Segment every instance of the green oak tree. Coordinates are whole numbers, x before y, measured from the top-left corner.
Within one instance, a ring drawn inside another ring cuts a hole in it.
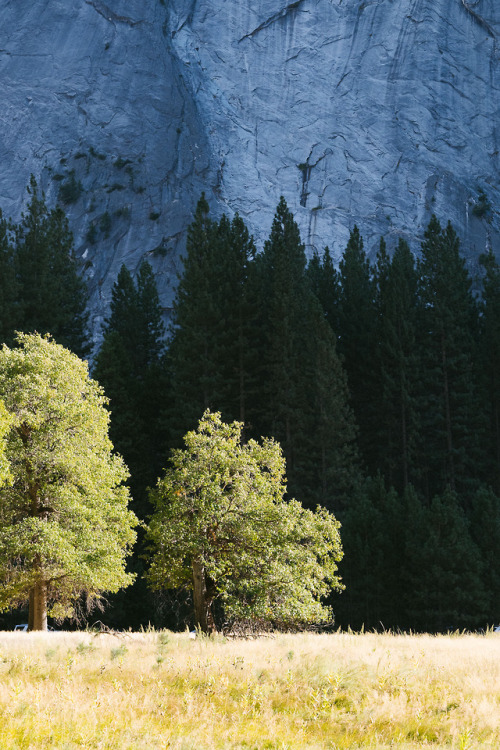
[[[0,490],[0,609],[5,610],[29,602],[29,630],[46,630],[48,614],[59,618],[70,615],[76,602],[84,595],[88,603],[99,601],[102,592],[113,592],[130,583],[132,577],[125,572],[125,560],[135,540],[136,517],[128,508],[128,491],[124,485],[128,472],[121,458],[114,454],[108,434],[109,416],[101,386],[89,377],[87,365],[62,346],[36,334],[19,334],[17,349],[4,346],[0,354],[0,395],[13,421],[6,437],[6,454],[13,480]]]
[[[12,481],[12,475],[10,469],[10,463],[6,454],[6,437],[12,425],[12,418],[2,401],[0,401],[0,487]]]
[[[337,574],[337,563],[342,556],[338,521],[323,508],[314,512],[306,510],[297,501],[284,502],[285,464],[279,445],[271,439],[241,443],[242,423],[223,423],[219,414],[206,410],[196,430],[185,435],[185,449],[174,451],[168,468],[152,494],[156,509],[149,528],[152,557],[149,579],[155,588],[187,587],[192,589],[196,624],[204,633],[214,631],[213,603],[220,600],[226,619],[266,621],[276,626],[297,623],[317,623],[331,620],[331,611],[321,601],[330,591],[341,587]]]

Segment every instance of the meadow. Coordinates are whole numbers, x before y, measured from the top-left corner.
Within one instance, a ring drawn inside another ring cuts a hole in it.
[[[411,750],[418,748],[455,748],[462,750],[500,747],[500,634],[446,636],[373,634],[317,634],[277,635],[252,639],[190,638],[188,634],[163,631],[128,634],[63,633],[0,633],[0,750],[57,749],[147,750],[152,749],[202,750],[247,748],[284,750],[366,748]]]

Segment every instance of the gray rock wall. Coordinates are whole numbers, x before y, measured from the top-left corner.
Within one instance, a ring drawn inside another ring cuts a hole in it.
[[[201,190],[205,190],[216,214],[240,211],[260,244],[267,236],[280,194],[284,195],[301,228],[309,252],[328,244],[338,259],[354,223],[358,223],[369,250],[374,250],[382,232],[390,244],[403,234],[415,248],[432,211],[455,225],[472,259],[489,244],[498,247],[500,197],[498,184],[500,8],[493,0],[253,0],[148,0],[34,0],[29,4],[6,0],[0,6],[0,152],[0,204],[6,214],[18,218],[30,172],[36,174],[52,203],[72,173],[82,192],[67,208],[90,287],[93,325],[97,336],[108,306],[111,288],[122,262],[134,271],[145,255],[156,270],[163,305],[169,309],[186,228]],[[480,189],[485,192],[494,210],[480,218],[474,213]]]

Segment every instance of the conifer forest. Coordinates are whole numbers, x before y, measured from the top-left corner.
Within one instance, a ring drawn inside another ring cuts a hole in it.
[[[110,627],[132,629],[149,625],[181,629],[190,624],[189,594],[175,588],[151,591],[145,574],[151,549],[144,528],[153,514],[152,493],[172,451],[181,447],[185,432],[195,429],[205,411],[219,412],[224,422],[241,422],[243,442],[271,438],[280,444],[286,464],[286,500],[296,499],[310,512],[320,506],[338,519],[344,556],[338,567],[345,590],[329,595],[335,627],[443,632],[452,629],[477,629],[500,622],[500,268],[492,251],[481,256],[473,275],[460,254],[460,239],[445,217],[431,217],[420,247],[410,247],[403,239],[390,254],[382,237],[376,258],[366,256],[361,228],[354,226],[337,268],[328,248],[307,258],[297,225],[283,197],[278,204],[269,236],[262,249],[256,247],[241,216],[212,218],[206,198],[201,196],[187,234],[186,252],[171,319],[165,324],[151,267],[146,261],[135,274],[123,265],[113,288],[112,300],[99,351],[94,352],[90,370],[109,400],[111,442],[129,469],[130,508],[142,523],[127,570],[136,576],[132,586],[110,595],[99,618]],[[90,356],[85,286],[73,253],[72,235],[63,210],[50,208],[32,178],[26,211],[18,224],[0,218],[0,340],[11,347],[16,331],[47,333],[82,359]],[[0,613],[0,627],[11,627],[19,613]]]

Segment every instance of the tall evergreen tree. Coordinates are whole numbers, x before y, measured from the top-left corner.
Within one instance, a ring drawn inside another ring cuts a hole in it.
[[[250,290],[249,279],[255,251],[254,244],[242,219],[237,214],[231,221],[224,215],[218,223],[210,219],[208,205],[203,194],[188,232],[184,269],[177,288],[169,350],[169,358],[175,397],[171,419],[174,446],[187,429],[193,428],[207,408],[220,411],[225,419],[247,420],[247,402],[252,389],[251,374],[253,355],[252,340],[255,315]]]
[[[86,304],[87,294],[85,285],[79,274],[74,253],[73,237],[66,217],[60,207],[48,210],[44,194],[39,189],[33,174],[27,191],[30,197],[26,212],[22,214],[21,222],[14,227],[15,255],[19,293],[22,305],[21,329],[28,332],[50,333],[57,342],[71,349],[80,356],[88,353]]]
[[[339,624],[357,629],[364,628],[397,628],[402,626],[404,615],[402,608],[403,584],[401,569],[404,562],[405,519],[403,502],[393,489],[387,490],[383,478],[379,475],[361,482],[353,495],[342,521],[342,538],[344,550],[344,558],[340,568],[343,581],[346,587],[336,607]]]
[[[20,328],[21,316],[18,283],[16,276],[14,250],[11,240],[8,222],[4,219],[0,209],[0,342],[10,344],[14,341],[14,332]]]
[[[374,367],[376,344],[376,321],[375,290],[372,269],[363,247],[363,240],[356,225],[351,234],[339,266],[340,297],[339,312],[339,353],[343,356],[351,399],[351,403],[359,430],[359,441],[360,451],[370,473],[377,473],[376,439],[376,431],[374,407],[379,396],[377,374]]]
[[[484,442],[484,449],[490,460],[488,475],[489,482],[497,494],[500,494],[500,268],[491,250],[490,252],[481,256],[480,261],[484,269],[483,290],[481,303],[480,352],[481,372],[483,373],[488,413],[488,431],[487,438]]]
[[[298,228],[283,198],[280,198],[269,239],[265,244],[264,251],[257,259],[257,275],[259,280],[262,341],[260,355],[262,391],[255,421],[262,434],[271,435],[280,441],[286,458],[290,493],[311,507],[318,502],[337,512],[353,485],[356,461],[355,434],[352,414],[347,403],[346,378],[337,355],[334,336],[318,301],[311,288],[306,270],[306,259]]]
[[[103,387],[110,401],[111,420],[110,433],[116,449],[124,458],[131,472],[131,486],[134,510],[141,519],[145,518],[149,510],[145,491],[147,486],[154,483],[161,468],[164,445],[161,429],[160,412],[164,406],[167,386],[163,360],[164,348],[164,331],[159,300],[151,265],[143,261],[139,270],[136,283],[126,267],[122,266],[112,292],[111,313],[105,324],[103,343],[95,361],[93,374]]]
[[[469,523],[457,493],[448,488],[442,494],[435,496],[428,505],[420,501],[415,493],[407,493],[410,501],[408,507],[406,544],[403,573],[406,593],[404,603],[408,619],[408,626],[418,630],[443,631],[453,629],[476,627],[486,621],[488,601],[482,578],[481,554],[471,536]]]
[[[193,220],[187,231],[186,253],[183,262],[183,272],[180,277],[174,302],[169,351],[169,359],[172,375],[172,383],[175,399],[169,421],[173,435],[173,444],[177,447],[186,430],[194,427],[207,408],[217,409],[213,396],[214,367],[213,358],[213,334],[216,318],[211,297],[213,289],[212,272],[213,262],[212,258],[213,238],[215,231],[214,223],[209,216],[209,207],[203,193],[198,202]]]
[[[274,217],[269,239],[265,242],[264,251],[258,258],[258,271],[261,300],[259,306],[261,312],[264,337],[261,361],[262,368],[261,381],[265,387],[261,397],[260,419],[261,429],[264,434],[273,435],[281,444],[286,460],[289,479],[294,476],[295,461],[300,459],[296,448],[296,439],[304,406],[305,365],[304,348],[306,341],[304,324],[308,303],[308,286],[305,281],[306,258],[298,227],[282,196]]]
[[[255,385],[252,374],[254,368],[255,350],[253,345],[256,310],[252,283],[255,252],[254,242],[240,216],[236,214],[232,221],[223,216],[215,229],[213,241],[213,284],[212,303],[216,315],[214,337],[214,360],[219,383],[217,390],[219,394],[220,406],[223,412],[245,422],[247,415],[247,406]]]
[[[376,266],[378,341],[377,356],[374,364],[380,377],[379,398],[376,405],[378,432],[376,442],[378,449],[377,463],[387,482],[401,492],[413,478],[415,446],[418,433],[418,418],[416,402],[419,371],[416,343],[417,276],[413,256],[408,245],[404,240],[400,240],[391,259],[386,255],[385,244],[381,244]]]
[[[459,492],[468,490],[484,477],[484,410],[480,392],[477,355],[478,321],[477,308],[471,290],[471,282],[459,250],[459,239],[450,224],[443,230],[434,215],[426,231],[418,266],[419,284],[419,345],[423,367],[422,388],[419,398],[422,421],[420,452],[422,487],[428,498],[448,487]]]
[[[482,486],[478,489],[472,499],[470,513],[470,530],[472,539],[480,553],[480,564],[481,581],[485,595],[485,616],[483,621],[491,625],[500,623],[500,566],[497,552],[500,548],[500,499],[490,488]]]
[[[321,304],[325,316],[336,336],[339,329],[339,298],[340,294],[339,283],[339,275],[333,263],[329,248],[325,247],[323,254],[321,258],[317,252],[314,253],[307,266],[307,274],[312,289]]]

